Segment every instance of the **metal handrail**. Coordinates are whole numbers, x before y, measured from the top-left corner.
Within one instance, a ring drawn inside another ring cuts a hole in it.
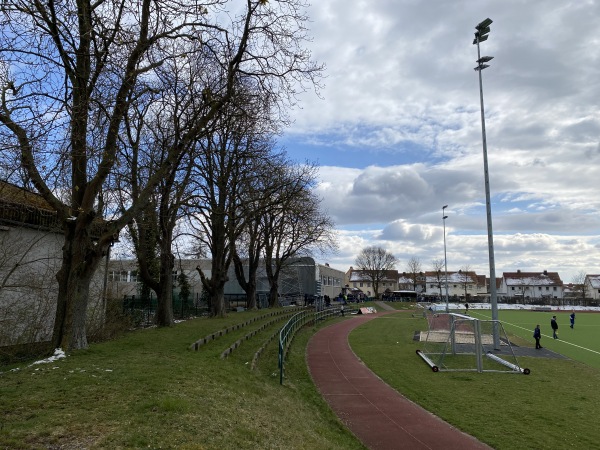
[[[288,349],[294,337],[298,330],[308,323],[314,323],[331,318],[340,314],[342,308],[338,307],[332,307],[319,311],[302,311],[292,316],[284,326],[280,329],[279,344],[278,365],[280,373],[280,384],[283,384],[284,364]],[[346,307],[344,311],[349,312],[355,309]]]

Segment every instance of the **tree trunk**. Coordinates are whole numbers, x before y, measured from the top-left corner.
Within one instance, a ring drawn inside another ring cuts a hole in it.
[[[269,306],[272,308],[279,306],[278,289],[278,282],[274,281],[271,281],[270,285],[269,298]]]
[[[248,266],[248,280],[245,278],[243,262],[241,258],[236,254],[232,256],[236,277],[238,282],[246,294],[247,303],[247,308],[252,310],[257,309],[257,304],[256,300],[257,296],[257,285],[256,278],[259,262],[259,258],[247,258]]]
[[[155,321],[158,326],[171,326],[174,324],[173,301],[173,279],[174,257],[171,251],[171,240],[164,237],[162,242],[168,245],[162,245],[160,257],[160,271],[158,288],[156,292],[157,296],[157,308]]]
[[[102,259],[102,252],[99,252],[83,227],[79,227],[79,233],[70,227],[65,234],[65,243],[63,247],[63,259],[62,266],[56,276],[58,283],[57,309],[55,317],[52,340],[52,348],[61,348],[67,350],[87,348],[86,323],[90,281],[98,265]]]
[[[225,309],[224,294],[224,287],[226,282],[228,281],[227,270],[223,270],[222,266],[213,258],[211,265],[211,279],[207,279],[200,267],[196,268],[200,276],[204,290],[206,290],[210,298],[211,310],[211,315],[214,317],[225,317],[226,313]]]
[[[257,309],[257,287],[255,278],[250,278],[247,288],[246,292],[247,298],[247,308],[253,310]]]

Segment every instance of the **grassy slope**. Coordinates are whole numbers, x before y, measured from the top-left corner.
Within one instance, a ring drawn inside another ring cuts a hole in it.
[[[406,313],[400,313],[370,321],[352,332],[350,340],[353,349],[371,369],[395,389],[457,427],[498,449],[533,448],[599,448],[597,423],[600,401],[600,370],[576,361],[538,358],[521,358],[520,365],[531,368],[531,375],[499,374],[480,374],[469,372],[434,373],[414,352],[420,345],[412,339],[415,331],[428,329],[425,320]]]
[[[0,376],[0,448],[93,448],[270,449],[363,449],[362,445],[336,419],[310,381],[304,362],[304,347],[313,330],[307,329],[296,338],[289,358],[286,383],[281,387],[278,374],[276,339],[263,354],[256,372],[249,369],[255,351],[281,324],[273,326],[245,342],[226,360],[220,360],[219,354],[238,339],[259,326],[260,322],[217,339],[196,352],[187,349],[190,344],[200,338],[260,313],[235,313],[224,319],[195,319],[168,329],[150,329],[133,332],[121,339],[91,346],[88,350],[78,351],[55,363],[23,367],[18,371],[4,371]]]
[[[249,368],[254,351],[282,324],[276,324],[244,343],[226,361],[219,358],[220,352],[269,318],[211,342],[197,352],[189,351],[188,345],[201,337],[262,313],[234,313],[225,319],[196,319],[169,329],[153,329],[134,332],[121,339],[93,346],[54,363],[22,368],[18,371],[0,373],[0,448],[170,448],[193,449],[265,448],[278,449],[363,449],[361,445],[332,414],[312,384],[305,363],[305,346],[315,329],[305,329],[295,339],[288,358],[285,385],[280,387],[275,340],[262,354],[258,369],[253,372]],[[420,346],[411,339],[415,330],[426,329],[425,321],[408,311],[372,321],[351,334],[352,347],[365,362],[393,387],[441,417],[498,449],[527,448],[598,448],[596,421],[598,416],[600,371],[574,361],[531,358],[520,364],[533,370],[530,376],[498,374],[454,373],[433,373],[414,352]],[[600,314],[590,318],[578,313],[576,330],[569,330],[566,320],[561,322],[561,338],[568,332],[582,334],[600,320]],[[516,314],[501,319],[522,327],[524,340],[531,343],[529,322],[543,322],[539,314],[529,317]],[[577,349],[565,343],[544,338],[548,346],[563,345],[567,349]]]

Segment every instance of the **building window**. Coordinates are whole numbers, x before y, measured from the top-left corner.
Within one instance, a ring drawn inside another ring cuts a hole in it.
[[[556,285],[554,288],[553,286],[553,290],[556,291],[557,289]]]
[[[514,285],[512,288],[511,286],[511,290],[514,291],[515,289]]]

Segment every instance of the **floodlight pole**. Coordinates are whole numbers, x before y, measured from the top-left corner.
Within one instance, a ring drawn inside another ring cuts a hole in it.
[[[481,57],[480,50],[480,43],[488,39],[488,34],[490,31],[490,26],[493,21],[487,18],[476,26],[475,38],[472,44],[477,45],[477,66],[474,70],[478,72],[479,80],[480,100],[483,148],[484,172],[486,200],[489,263],[490,269],[490,298],[492,314],[492,320],[498,320],[497,291],[496,282],[494,253],[490,190],[488,164],[486,134],[482,80],[482,70],[490,66],[484,63],[490,62],[493,57],[487,56]],[[494,348],[500,349],[499,332],[495,325],[493,334]]]
[[[445,291],[446,311],[448,314],[449,310],[449,306],[448,285],[447,261],[446,245],[446,241],[445,220],[449,217],[445,215],[445,209],[449,206],[445,204],[442,208],[443,231],[444,241],[444,251],[445,273]]]

